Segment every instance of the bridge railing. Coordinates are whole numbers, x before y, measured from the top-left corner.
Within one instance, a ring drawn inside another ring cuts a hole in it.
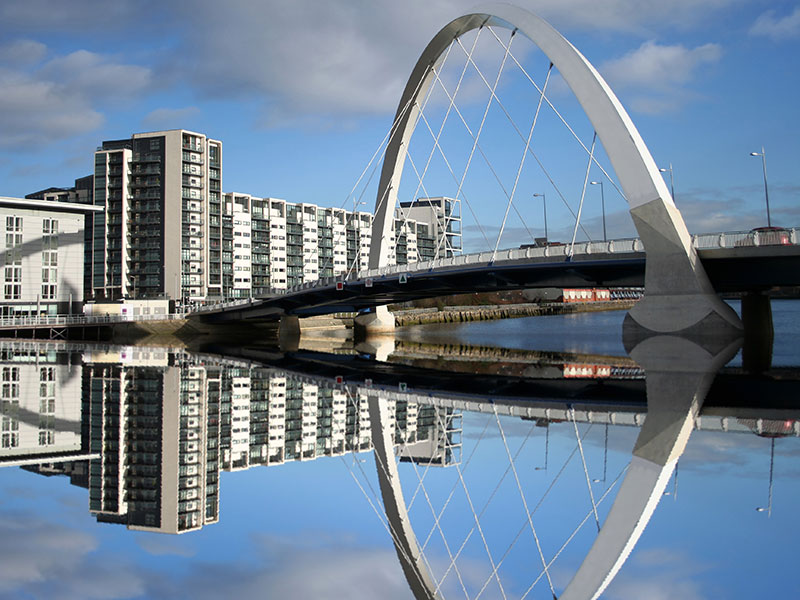
[[[694,246],[698,249],[708,249],[765,246],[788,245],[797,245],[800,241],[800,228],[773,228],[771,229],[760,229],[745,231],[698,234],[692,236]]]
[[[578,242],[573,245],[556,242],[547,245],[503,250],[496,252],[483,252],[459,255],[446,258],[399,265],[391,265],[374,269],[363,270],[353,274],[349,277],[335,276],[294,286],[282,291],[275,290],[275,294],[289,294],[315,287],[325,287],[344,280],[363,280],[395,275],[406,272],[424,272],[438,268],[489,264],[502,261],[559,259],[566,260],[568,256],[586,256],[594,254],[620,254],[645,251],[640,238],[626,238],[603,241],[586,241]],[[697,234],[692,236],[693,245],[698,249],[710,249],[773,245],[796,245],[800,243],[800,228],[776,228],[768,231],[760,230]]]
[[[9,317],[0,317],[0,329],[8,329],[38,327],[63,327],[73,325],[99,325],[115,323],[145,321],[158,321],[182,319],[186,316],[181,313],[169,313],[167,314],[135,315],[130,314],[108,315],[60,315]]]

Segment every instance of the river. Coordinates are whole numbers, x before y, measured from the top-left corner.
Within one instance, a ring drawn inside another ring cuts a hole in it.
[[[405,328],[397,337],[424,344],[396,348],[388,363],[374,364],[361,353],[278,352],[260,347],[231,349],[230,356],[172,348],[16,342],[0,342],[3,443],[0,458],[0,598],[389,598],[412,598],[410,581],[433,581],[427,597],[551,598],[564,592],[602,534],[634,464],[643,422],[655,427],[645,435],[678,457],[661,471],[651,501],[604,599],[800,597],[800,585],[794,575],[800,532],[794,509],[800,499],[799,438],[800,301],[773,301],[775,340],[771,370],[754,375],[744,372],[734,347],[728,362],[705,394],[705,353],[671,339],[635,355],[644,370],[627,356],[621,340],[622,311]],[[387,492],[392,470],[370,450],[384,432],[399,444],[391,450],[402,495]],[[414,543],[424,552],[417,577],[402,569]],[[673,422],[684,410],[692,429],[678,437],[660,418]],[[396,501],[408,512],[411,529],[386,519]],[[635,501],[622,512],[635,517]]]

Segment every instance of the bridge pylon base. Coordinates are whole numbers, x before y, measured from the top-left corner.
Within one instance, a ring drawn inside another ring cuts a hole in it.
[[[383,305],[376,307],[374,311],[357,315],[354,321],[354,339],[361,340],[378,335],[394,335],[395,323],[394,315],[389,311],[387,306]]]
[[[647,331],[648,335],[657,334],[679,334],[685,337],[703,337],[711,335],[741,335],[743,330],[742,323],[735,311],[715,294],[664,294],[650,295],[646,294],[630,311],[626,319],[626,324],[630,319],[639,327]]]

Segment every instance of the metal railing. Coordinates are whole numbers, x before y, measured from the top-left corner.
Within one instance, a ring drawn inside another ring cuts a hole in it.
[[[175,320],[185,318],[185,313],[168,313],[164,314],[141,314],[135,315],[131,314],[109,315],[80,315],[74,314],[58,315],[7,317],[0,317],[0,329],[10,329],[44,327],[63,327],[77,325],[101,325],[126,322]]]
[[[595,254],[627,254],[644,252],[644,246],[639,238],[626,238],[604,241],[586,241],[573,244],[554,243],[544,246],[520,248],[489,252],[466,254],[440,259],[361,270],[348,276],[336,275],[292,286],[287,289],[272,289],[269,295],[256,300],[247,299],[209,304],[195,309],[194,312],[207,312],[235,307],[261,300],[302,292],[310,289],[331,287],[340,282],[354,282],[394,275],[422,273],[438,269],[468,266],[477,266],[516,261],[549,262],[566,261],[569,257],[588,256]],[[692,243],[697,250],[800,244],[800,228],[774,228],[776,229],[698,234],[692,235]]]

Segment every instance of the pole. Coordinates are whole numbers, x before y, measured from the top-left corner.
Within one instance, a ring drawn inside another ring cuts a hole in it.
[[[544,227],[544,233],[545,241],[549,240],[548,239],[547,215],[546,210],[546,197],[545,193],[534,193],[532,197],[542,197],[543,201],[543,205]]]
[[[606,221],[605,211],[604,192],[604,186],[602,181],[591,181],[590,185],[601,185],[601,200],[602,216],[603,232],[603,236],[604,242],[607,242]]]
[[[764,181],[765,198],[767,217],[767,226],[771,228],[771,219],[769,203],[768,190],[767,174],[766,163],[766,156],[765,149],[762,145],[761,153],[755,152],[750,153],[751,156],[760,156],[762,160],[763,177]]]
[[[603,233],[603,237],[605,243],[607,241],[606,222],[605,208],[604,197],[604,186],[602,181],[600,182],[601,188],[601,199],[602,213]]]
[[[765,195],[765,199],[767,215],[767,226],[771,228],[771,220],[769,203],[768,190],[765,149],[762,145],[762,154],[761,152],[764,183]]]

